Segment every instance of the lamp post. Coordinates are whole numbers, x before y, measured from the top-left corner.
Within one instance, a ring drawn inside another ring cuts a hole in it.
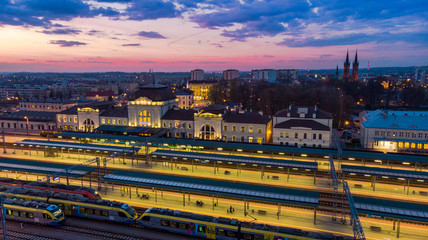
[[[27,134],[29,137],[29,120],[27,116],[25,116],[24,119],[26,119],[27,123]]]

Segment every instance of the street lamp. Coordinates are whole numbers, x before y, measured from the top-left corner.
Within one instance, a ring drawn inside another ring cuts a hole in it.
[[[27,134],[29,137],[29,120],[27,116],[24,116],[24,120],[25,118],[27,122]]]

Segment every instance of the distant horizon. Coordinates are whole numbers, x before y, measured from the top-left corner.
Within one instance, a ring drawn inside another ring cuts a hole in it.
[[[428,64],[428,29],[426,19],[428,8],[419,7],[426,2],[421,0],[395,1],[378,0],[369,4],[359,1],[354,2],[307,0],[302,1],[280,0],[240,0],[222,1],[200,0],[196,1],[182,0],[153,0],[149,1],[131,0],[72,0],[50,1],[45,0],[17,1],[0,1],[0,33],[2,37],[0,48],[0,72],[104,72],[108,71],[137,72],[154,68],[159,72],[186,72],[196,68],[204,69],[208,72],[231,68],[247,71],[254,69],[328,69],[342,66],[348,50],[351,66],[357,50],[361,69],[366,68],[370,60],[370,67],[420,66]]]

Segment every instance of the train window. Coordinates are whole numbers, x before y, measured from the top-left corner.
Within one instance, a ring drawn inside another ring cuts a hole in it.
[[[144,221],[150,221],[150,216],[145,216],[141,219]]]
[[[95,215],[101,215],[101,210],[97,209],[95,209]]]
[[[205,227],[199,226],[198,228],[198,232],[205,233]]]
[[[7,215],[12,215],[12,210],[8,209],[7,210]]]
[[[225,234],[225,230],[221,229],[217,229],[217,235],[219,235],[224,236]]]
[[[93,209],[89,209],[89,207],[87,210],[87,214],[94,214],[94,210]]]
[[[177,228],[179,227],[176,225],[178,225],[177,222],[171,221],[170,222],[170,227]]]
[[[184,223],[179,223],[179,228],[182,229],[188,229],[188,224]]]
[[[161,220],[161,225],[164,226],[169,226],[169,221],[165,220]]]
[[[106,217],[110,216],[109,215],[109,212],[107,211],[102,211],[102,215]]]
[[[43,217],[46,219],[51,219],[50,215],[45,213],[44,212]]]
[[[82,207],[80,209],[80,213],[82,214],[86,213],[86,209]]]
[[[236,233],[232,231],[227,231],[226,230],[227,236],[232,237],[236,237]]]
[[[244,233],[243,236],[244,239],[249,240],[253,240],[253,235],[252,234]]]
[[[34,214],[32,213],[27,213],[27,218],[34,218]]]
[[[119,217],[126,217],[126,216],[123,212],[119,211],[118,213]]]
[[[19,216],[19,212],[14,210],[12,211],[13,215],[14,216]]]
[[[19,212],[19,216],[22,217],[27,217],[26,214],[26,212]]]
[[[189,226],[190,230],[190,231],[194,232],[195,230],[195,225],[191,225]]]

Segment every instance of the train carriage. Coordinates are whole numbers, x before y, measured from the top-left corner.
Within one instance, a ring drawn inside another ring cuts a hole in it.
[[[63,211],[66,216],[74,216],[99,220],[133,224],[137,218],[137,214],[134,208],[125,203],[100,199],[90,199],[78,195],[66,193],[56,193],[39,190],[25,189],[8,186],[0,186],[0,194],[4,194],[8,198],[43,202],[55,204]]]
[[[298,229],[274,226],[265,224],[259,224],[252,222],[241,222],[235,219],[223,218],[218,218],[210,216],[158,208],[151,208],[139,217],[138,223],[142,226],[163,231],[193,236],[207,239],[228,240],[244,239],[245,240],[306,240],[317,239],[332,240],[353,239],[352,237],[338,236],[326,233],[310,232],[303,231]]]
[[[58,206],[41,202],[29,201],[18,200],[8,199],[4,199],[5,215],[6,219],[24,222],[29,222],[50,225],[58,226],[64,222],[64,215],[62,211]]]

